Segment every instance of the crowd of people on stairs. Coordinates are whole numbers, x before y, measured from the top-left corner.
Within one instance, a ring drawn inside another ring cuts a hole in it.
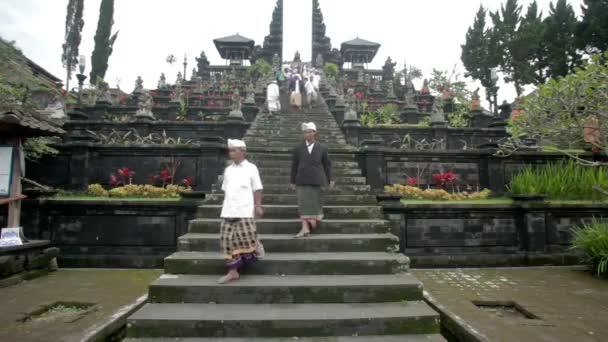
[[[305,99],[305,103],[309,110],[311,110],[318,105],[319,93],[321,78],[320,72],[306,64],[293,62],[287,67],[281,70],[280,68],[275,71],[275,79],[268,85],[267,92],[268,111],[271,116],[281,111],[280,96],[280,89],[282,88],[289,92],[290,106],[298,110],[302,110],[303,104],[303,94]]]

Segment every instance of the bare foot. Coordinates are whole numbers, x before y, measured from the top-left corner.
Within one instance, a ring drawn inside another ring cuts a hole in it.
[[[300,232],[294,237],[297,238],[304,238],[310,236],[310,230],[307,228],[302,228]]]
[[[240,276],[238,272],[229,271],[227,274],[217,280],[218,284],[225,284],[234,281],[238,280]]]

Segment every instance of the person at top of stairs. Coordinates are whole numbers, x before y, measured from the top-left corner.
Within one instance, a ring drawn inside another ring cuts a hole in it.
[[[257,167],[245,159],[246,145],[244,141],[228,139],[228,145],[230,158],[232,162],[225,170],[222,185],[222,189],[225,193],[221,214],[222,221],[220,232],[220,246],[225,258],[229,273],[219,279],[218,283],[222,284],[239,279],[239,269],[256,261],[262,248],[257,233],[254,217],[259,217],[263,216],[262,199],[262,191],[263,187]]]
[[[280,95],[280,91],[279,86],[277,80],[273,80],[267,87],[267,100],[269,116],[279,112],[281,110]]]
[[[332,178],[331,163],[327,149],[321,145],[316,141],[317,133],[317,129],[315,124],[311,122],[302,124],[302,129],[304,136],[304,142],[300,144],[294,149],[291,172],[291,185],[292,189],[297,188],[297,199],[300,218],[302,225],[300,232],[296,236],[296,238],[306,237],[310,235],[311,231],[315,229],[323,218],[323,207],[321,195],[321,187],[325,186],[329,183],[333,189],[335,183]]]
[[[290,101],[291,107],[295,107],[300,111],[302,107],[302,93],[303,89],[302,78],[298,73],[292,73],[289,81]]]

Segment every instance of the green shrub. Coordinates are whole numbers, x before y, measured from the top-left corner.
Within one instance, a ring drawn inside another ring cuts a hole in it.
[[[362,125],[366,126],[385,125],[392,124],[396,121],[394,120],[395,112],[394,108],[392,104],[387,104],[374,111],[370,111],[365,114],[361,116],[360,121]]]
[[[599,276],[604,276],[608,275],[608,222],[595,218],[594,218],[591,223],[582,225],[575,228],[573,231],[574,236],[572,249],[582,252],[583,261],[591,266],[593,271]]]
[[[326,76],[327,77],[333,77],[333,78],[337,77],[337,76],[339,72],[339,66],[334,63],[332,63],[328,62],[327,64],[326,62],[323,69]]]
[[[608,188],[608,169],[605,167],[591,167],[578,164],[572,160],[562,161],[541,166],[526,166],[518,173],[513,176],[508,187],[509,191],[514,194],[545,194],[549,200],[586,200],[599,201],[607,199],[604,195],[592,189],[594,185],[598,185],[604,189]]]

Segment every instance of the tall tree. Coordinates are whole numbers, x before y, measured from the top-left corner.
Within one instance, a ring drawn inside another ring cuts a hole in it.
[[[492,93],[491,89],[495,86],[491,78],[491,69],[498,66],[500,61],[498,47],[498,40],[493,30],[486,28],[486,18],[487,10],[481,5],[476,15],[473,25],[468,30],[466,36],[465,44],[461,46],[462,50],[461,59],[467,72],[467,76],[480,81],[486,90],[486,98],[491,103]]]
[[[558,0],[555,4],[551,1],[549,15],[545,20],[544,40],[547,45],[548,76],[554,78],[568,74],[576,66],[580,64],[581,57],[576,47],[575,36],[578,23],[572,6],[565,0]]]
[[[534,1],[528,6],[526,14],[522,19],[519,27],[514,38],[513,45],[514,78],[518,80],[520,85],[525,85],[532,84],[536,85],[544,83],[546,79],[547,58],[546,57],[546,45],[543,39],[544,35],[544,26],[542,18],[542,14],[539,10],[537,2]],[[520,90],[517,95],[521,95]]]
[[[117,37],[118,32],[112,35],[112,27],[114,23],[113,17],[114,11],[114,0],[101,0],[99,20],[95,37],[95,45],[92,57],[92,69],[90,75],[90,82],[96,84],[98,78],[104,78],[108,68],[108,62],[113,50],[113,46]]]
[[[582,6],[582,19],[577,28],[577,44],[580,49],[591,51],[595,50],[604,51],[608,50],[608,0],[584,0],[584,4]]]
[[[69,91],[69,84],[72,74],[78,63],[79,47],[81,40],[81,34],[84,24],[83,16],[84,0],[68,0],[65,29],[65,41],[63,45],[63,52],[61,57],[63,65],[66,69],[67,73],[66,80],[66,90]]]
[[[518,70],[521,65],[516,59],[515,52],[517,48],[516,33],[521,20],[521,7],[516,0],[507,0],[506,4],[501,5],[500,10],[490,14],[493,23],[499,50],[503,51],[499,57],[499,61],[502,71],[505,75],[505,83],[513,82],[518,95],[522,94],[522,81],[520,77],[522,70]]]

